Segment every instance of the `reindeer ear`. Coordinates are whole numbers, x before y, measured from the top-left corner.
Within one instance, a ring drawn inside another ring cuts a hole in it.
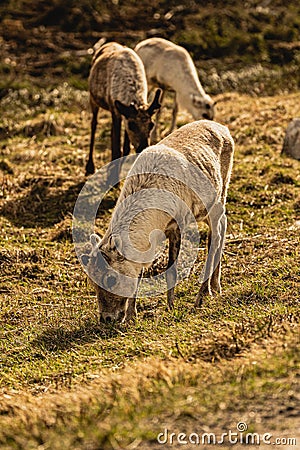
[[[157,89],[155,95],[155,96],[150,106],[149,105],[148,112],[150,116],[152,116],[154,112],[158,110],[161,106],[160,101],[162,93],[162,91],[161,89]]]
[[[125,116],[126,119],[133,118],[135,118],[138,112],[138,111],[135,105],[132,103],[128,106],[124,104],[118,100],[115,101],[115,106],[118,111],[121,115]]]
[[[116,250],[120,253],[122,253],[122,240],[120,236],[118,235],[111,235],[109,239],[109,245],[112,250]]]

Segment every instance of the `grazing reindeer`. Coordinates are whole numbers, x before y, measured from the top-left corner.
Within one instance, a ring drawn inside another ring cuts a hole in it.
[[[82,255],[81,259],[96,291],[102,320],[118,320],[125,321],[136,314],[135,299],[137,295],[138,284],[144,268],[150,267],[154,259],[157,247],[160,243],[158,229],[169,239],[169,259],[166,273],[168,305],[173,309],[174,301],[174,288],[177,276],[176,263],[181,243],[180,224],[187,213],[182,206],[183,202],[196,220],[202,220],[209,225],[208,245],[209,253],[204,270],[204,279],[194,305],[199,306],[204,296],[220,292],[220,263],[226,231],[225,203],[233,161],[234,143],[227,128],[213,121],[203,120],[188,124],[175,131],[159,143],[146,149],[137,157],[126,179],[107,230],[102,240],[93,233],[90,238],[92,247],[91,253]],[[165,194],[160,197],[159,193]]]
[[[182,47],[162,38],[150,38],[140,42],[136,45],[135,50],[142,60],[145,68],[149,88],[156,86],[162,88],[164,94],[165,90],[173,90],[175,94],[171,126],[169,132],[173,131],[176,125],[176,118],[178,109],[185,109],[192,115],[194,120],[207,119],[213,119],[214,115],[214,103],[210,96],[206,94],[199,80],[195,66],[189,53]],[[156,128],[158,124],[159,111],[156,118],[156,126],[151,135],[151,142],[156,141]]]
[[[137,152],[141,152],[148,144],[150,131],[154,125],[151,119],[152,114],[160,108],[159,99],[161,91],[157,90],[153,101],[149,107],[147,103],[147,83],[144,68],[140,59],[134,51],[115,42],[98,46],[93,58],[89,79],[90,102],[92,111],[91,134],[89,156],[86,166],[86,175],[96,172],[93,160],[93,152],[95,135],[97,124],[97,118],[99,107],[110,111],[112,116],[111,143],[112,161],[121,157],[121,121],[123,115],[125,124],[125,130],[123,148],[123,157],[130,153],[130,141]]]

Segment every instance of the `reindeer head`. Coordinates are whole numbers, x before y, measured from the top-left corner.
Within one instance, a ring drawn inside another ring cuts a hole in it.
[[[191,94],[192,106],[192,110],[191,112],[193,116],[194,120],[206,119],[213,120],[214,116],[214,106],[215,104],[209,95],[205,95],[205,97],[198,96],[200,95]]]
[[[118,242],[118,238],[111,235],[109,237],[102,240],[96,234],[92,234],[90,240],[92,247],[90,254],[85,254],[81,256],[81,261],[96,291],[99,307],[100,319],[106,322],[124,321],[128,318],[128,308],[130,299],[135,298],[138,286],[138,280],[140,273],[140,268],[132,262],[127,260],[121,255],[120,250],[121,243]]]
[[[125,127],[130,141],[134,147],[136,152],[139,153],[149,145],[149,136],[154,124],[151,118],[154,113],[162,106],[159,102],[161,94],[161,90],[157,89],[154,99],[149,107],[145,105],[142,105],[138,107],[132,103],[128,106],[124,104],[117,100],[115,101],[115,105],[119,113],[124,116],[125,120]]]

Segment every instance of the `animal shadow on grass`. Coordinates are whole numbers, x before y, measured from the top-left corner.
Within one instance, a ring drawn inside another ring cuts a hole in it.
[[[50,177],[40,177],[36,179],[26,180],[20,187],[26,190],[26,194],[6,202],[0,208],[0,216],[6,217],[13,224],[18,227],[32,228],[39,227],[50,227],[60,222],[69,214],[73,213],[74,207],[79,194],[84,185],[84,181],[64,187],[64,179],[58,178],[54,179]],[[98,215],[114,206],[115,200],[111,198],[104,198],[98,211]]]
[[[80,327],[73,330],[67,330],[62,327],[54,327],[46,330],[30,342],[35,347],[45,349],[52,352],[68,350],[77,345],[82,345],[94,342],[100,340],[108,340],[119,335],[120,331],[117,326],[109,325],[111,326],[93,322],[90,320],[86,320]]]

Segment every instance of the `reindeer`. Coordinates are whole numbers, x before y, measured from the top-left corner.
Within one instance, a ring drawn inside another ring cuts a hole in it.
[[[199,80],[195,66],[189,53],[182,47],[162,38],[155,37],[141,41],[136,45],[135,50],[143,62],[145,68],[149,89],[154,86],[159,86],[163,91],[162,98],[166,90],[172,90],[175,94],[172,117],[172,122],[169,132],[173,131],[176,125],[176,120],[178,109],[185,109],[191,114],[194,120],[214,118],[214,103],[210,96],[206,94]],[[156,126],[151,135],[151,141],[153,144],[156,140],[156,133],[159,117],[159,110],[156,116]]]
[[[111,156],[113,161],[121,157],[121,127],[122,117],[124,118],[125,128],[123,147],[123,156],[129,155],[131,142],[137,152],[141,152],[148,144],[150,132],[154,125],[150,117],[160,108],[159,98],[162,91],[157,90],[153,101],[149,107],[147,103],[147,83],[143,65],[139,57],[133,50],[114,42],[103,44],[101,39],[96,46],[89,77],[89,89],[92,114],[90,147],[88,160],[86,166],[86,175],[94,173],[95,169],[93,158],[93,152],[98,112],[100,107],[111,112],[112,117],[111,140]]]
[[[168,306],[171,310],[174,306],[174,289],[177,277],[177,269],[176,264],[181,244],[181,231],[189,211],[197,221],[203,221],[209,225],[208,242],[208,255],[204,269],[204,279],[194,305],[200,307],[203,297],[220,292],[221,258],[226,230],[225,202],[233,163],[234,142],[227,128],[213,121],[201,120],[183,126],[155,145],[149,147],[138,155],[127,176],[107,230],[102,240],[95,233],[90,236],[91,253],[81,255],[81,260],[97,294],[101,319],[105,321],[128,320],[136,315],[136,300],[138,287],[144,268],[150,267],[155,257],[155,252],[161,241],[161,232],[169,241],[168,269],[166,273]]]

